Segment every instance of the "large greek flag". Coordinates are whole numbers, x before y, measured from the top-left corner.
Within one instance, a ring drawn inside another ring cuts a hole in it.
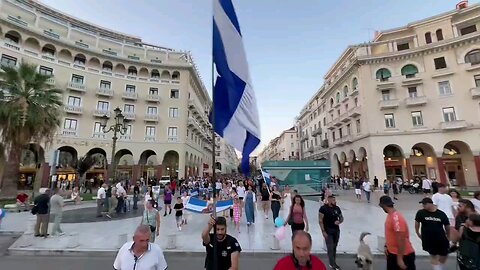
[[[242,172],[249,175],[249,156],[260,143],[260,127],[257,107],[255,95],[251,84],[247,61],[244,49],[239,23],[231,0],[214,0],[213,45],[213,59],[218,75],[216,79],[214,92],[215,132],[238,150],[242,152],[242,160],[241,164]]]
[[[185,209],[191,211],[191,212],[207,214],[205,213],[213,213],[213,208],[214,210],[213,204],[208,201],[202,200],[197,198],[191,197],[188,202],[185,206]],[[217,201],[216,203],[216,207],[215,209],[217,213],[231,208],[233,205],[233,200],[223,200],[221,201]]]

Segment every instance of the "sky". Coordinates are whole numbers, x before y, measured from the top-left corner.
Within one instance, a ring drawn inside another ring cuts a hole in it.
[[[295,118],[306,103],[322,85],[324,75],[348,45],[371,41],[375,30],[383,30],[403,26],[411,22],[452,10],[460,0],[331,0],[233,0],[242,32],[253,85],[256,94],[261,126],[261,144],[259,150],[284,130],[293,126]],[[198,67],[205,85],[211,94],[212,0],[39,0],[58,10],[103,27],[142,38],[143,42],[191,52]],[[470,1],[471,5],[479,1]]]

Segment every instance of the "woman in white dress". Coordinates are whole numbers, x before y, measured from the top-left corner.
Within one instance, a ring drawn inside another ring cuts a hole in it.
[[[290,187],[287,185],[286,185],[283,192],[283,199],[284,197],[282,208],[287,210],[290,211],[290,208],[292,204],[292,193]]]

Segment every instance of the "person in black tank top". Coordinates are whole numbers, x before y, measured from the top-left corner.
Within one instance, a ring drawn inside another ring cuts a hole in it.
[[[282,198],[281,194],[278,190],[278,187],[275,185],[270,195],[271,204],[271,208],[273,217],[273,221],[275,224],[275,220],[279,215],[279,210],[280,212]]]

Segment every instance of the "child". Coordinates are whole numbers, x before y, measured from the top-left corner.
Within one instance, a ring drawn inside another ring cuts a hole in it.
[[[188,192],[184,192],[181,198],[182,200],[183,205],[184,207],[187,206],[188,202],[190,198],[190,195],[189,197]],[[186,212],[183,217],[183,224],[187,225],[187,212]]]
[[[233,212],[233,217],[234,223],[238,232],[239,234],[240,232],[240,221],[242,214],[240,201],[237,195],[234,199]]]
[[[176,221],[177,225],[177,229],[180,231],[182,230],[183,216],[183,212],[184,206],[181,197],[177,197],[177,202],[174,206]]]

